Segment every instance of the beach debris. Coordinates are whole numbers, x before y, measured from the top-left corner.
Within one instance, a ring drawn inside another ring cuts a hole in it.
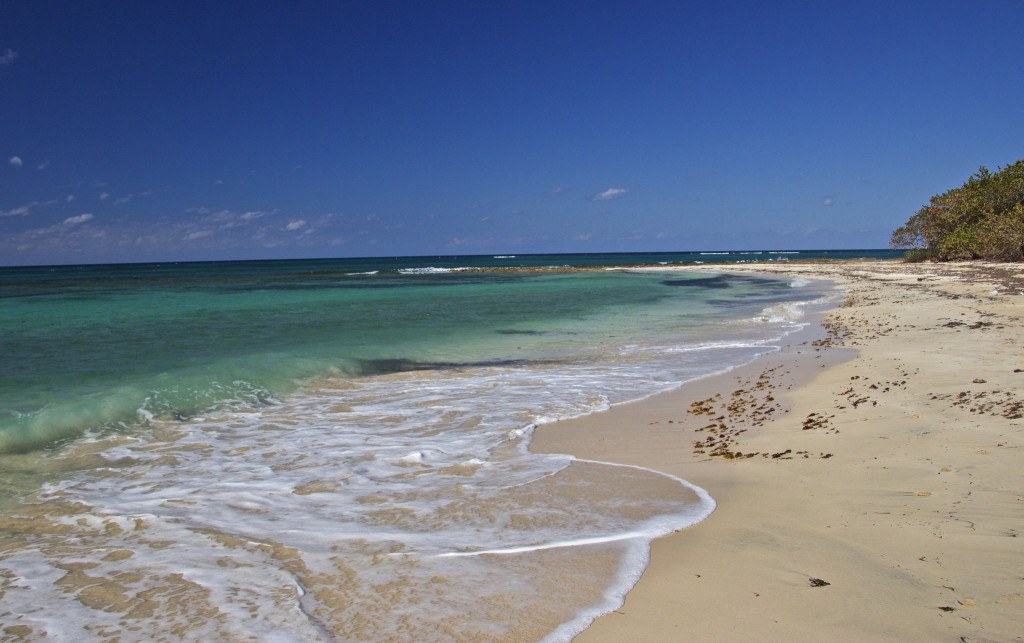
[[[802,430],[814,430],[827,427],[829,417],[835,417],[831,416],[827,417],[816,412],[811,412],[802,423]]]
[[[847,326],[833,316],[831,316],[823,321],[822,324],[826,334],[825,338],[812,341],[811,343],[816,351],[826,348],[844,345],[846,337],[849,333]]]
[[[1007,419],[1019,419],[1024,417],[1024,400],[1019,399],[1013,392],[1000,390],[976,392],[969,391],[961,391],[954,396],[950,394],[932,394],[930,400],[951,400],[954,407],[964,408],[975,414],[1001,416]]]
[[[812,576],[809,580],[811,587],[820,587],[829,586],[831,583],[819,578],[813,578]]]
[[[953,320],[942,325],[943,327],[952,328],[956,328],[963,327],[972,330],[983,330],[988,329],[994,326],[993,322],[980,321],[970,324],[957,320]]]
[[[821,413],[812,412],[802,421],[802,430],[825,430],[826,433],[838,433],[839,431],[832,426],[830,422],[836,415],[832,414],[827,416]]]
[[[945,612],[950,612],[955,611],[955,608],[950,606],[939,606],[938,609]]]
[[[728,460],[747,459],[758,456],[780,460],[791,460],[798,456],[806,460],[814,456],[808,451],[795,451],[788,449],[776,453],[764,452],[744,452],[736,448],[741,435],[751,429],[762,425],[778,413],[786,411],[772,393],[783,384],[778,381],[778,376],[789,372],[777,373],[782,367],[767,368],[755,378],[744,379],[737,378],[738,387],[727,398],[718,393],[712,397],[692,402],[687,410],[689,415],[709,418],[710,422],[693,430],[698,433],[707,432],[706,438],[693,441],[693,454]],[[838,429],[828,427],[828,420],[833,417],[812,412],[804,423],[805,430],[816,428],[827,428],[829,433],[838,433]],[[830,459],[834,454],[819,453],[817,457]]]

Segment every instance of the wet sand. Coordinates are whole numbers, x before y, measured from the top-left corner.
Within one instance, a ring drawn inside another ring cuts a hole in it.
[[[535,434],[531,449],[649,467],[684,478],[708,490],[719,506],[705,522],[654,541],[650,565],[621,608],[598,619],[577,641],[778,640],[881,640],[1024,641],[1024,346],[1024,266],[993,264],[915,264],[859,262],[748,264],[708,270],[777,273],[832,279],[848,292],[843,303],[780,351],[726,374],[694,382],[675,391],[576,420],[544,425]]]

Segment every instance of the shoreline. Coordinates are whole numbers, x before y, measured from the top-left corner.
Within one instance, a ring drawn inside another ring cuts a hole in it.
[[[1024,615],[1024,575],[1013,572],[1024,558],[1021,519],[1024,514],[1024,394],[1024,335],[1024,266],[996,264],[907,264],[893,261],[686,266],[677,270],[785,275],[830,279],[847,292],[846,302],[825,313],[823,323],[790,337],[784,348],[731,371],[685,384],[681,388],[580,418],[540,426],[533,436],[530,449],[646,467],[685,479],[707,490],[719,506],[704,522],[653,541],[647,569],[619,608],[598,618],[577,640],[813,640],[829,634],[862,640],[1020,640]]]

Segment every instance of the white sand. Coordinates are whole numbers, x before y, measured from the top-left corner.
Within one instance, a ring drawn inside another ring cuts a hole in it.
[[[1024,266],[879,262],[731,265],[727,271],[781,272],[834,279],[850,291],[846,304],[827,315],[833,347],[796,343],[743,369],[603,413],[540,428],[532,449],[647,466],[688,479],[708,490],[720,504],[705,522],[654,542],[650,566],[619,610],[603,616],[578,641],[922,640],[1024,641],[1024,448],[1024,371],[1024,319]],[[715,443],[695,450],[694,442],[710,439]],[[717,453],[757,454],[726,459]],[[698,409],[690,403],[713,399]]]

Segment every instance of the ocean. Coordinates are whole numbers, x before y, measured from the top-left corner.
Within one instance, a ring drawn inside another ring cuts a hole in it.
[[[529,452],[529,439],[537,425],[607,409],[749,362],[806,324],[805,311],[835,296],[831,284],[777,278],[669,271],[675,265],[745,261],[892,256],[888,251],[774,252],[694,253],[387,258],[0,268],[0,632],[46,640],[565,640],[619,603],[645,567],[651,539],[705,519],[715,502],[703,489],[654,471]]]

